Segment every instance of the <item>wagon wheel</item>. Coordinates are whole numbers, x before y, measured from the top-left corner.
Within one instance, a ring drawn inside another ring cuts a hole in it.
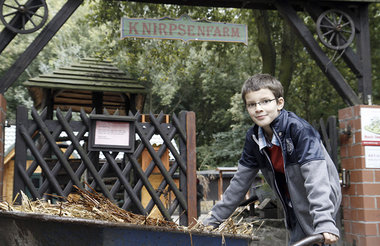
[[[39,29],[46,23],[48,15],[48,9],[45,0],[0,0],[0,18],[3,24],[9,29],[14,32],[24,34],[31,33]]]
[[[355,34],[355,30],[354,23],[351,17],[344,12],[336,9],[332,9],[324,12],[319,16],[316,23],[317,27],[317,33],[319,38],[324,45],[330,49],[339,50],[345,49],[347,47],[351,44],[354,38]]]

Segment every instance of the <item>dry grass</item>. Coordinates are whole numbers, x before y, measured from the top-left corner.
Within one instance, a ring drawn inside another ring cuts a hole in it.
[[[217,228],[213,228],[209,226],[205,226],[199,220],[196,224],[189,227],[178,226],[175,222],[158,219],[132,213],[120,208],[101,194],[94,191],[81,190],[77,188],[77,193],[71,194],[66,198],[62,198],[66,201],[53,204],[40,200],[32,201],[23,193],[21,193],[21,205],[9,204],[6,202],[0,202],[0,210],[9,211],[17,211],[27,213],[32,213],[54,215],[58,216],[99,220],[113,222],[127,223],[140,225],[157,226],[175,230],[191,232],[218,233],[223,234],[235,234],[253,237],[257,228],[252,225],[256,222],[250,223],[243,223],[242,220],[236,221],[241,212],[236,213],[224,222]]]

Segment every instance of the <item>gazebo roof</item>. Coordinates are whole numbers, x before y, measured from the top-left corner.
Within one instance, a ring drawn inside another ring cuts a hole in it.
[[[29,90],[36,108],[43,108],[49,104],[49,92],[51,92],[50,97],[53,97],[53,105],[54,109],[59,108],[65,110],[71,108],[75,111],[79,111],[82,107],[88,112],[92,111],[93,103],[93,93],[103,93],[103,99],[102,107],[106,108],[111,111],[118,109],[125,112],[126,105],[135,105],[137,110],[142,111],[145,98],[147,92],[144,86],[140,84],[137,80],[129,78],[110,61],[93,58],[86,58],[68,67],[62,67],[50,74],[45,74],[29,80],[23,83]]]

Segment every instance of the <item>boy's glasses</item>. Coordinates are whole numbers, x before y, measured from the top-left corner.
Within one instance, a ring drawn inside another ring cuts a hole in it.
[[[247,107],[250,108],[255,108],[258,106],[256,105],[264,106],[269,105],[272,101],[276,100],[275,98],[273,99],[268,99],[261,101],[260,101],[256,103],[251,103],[247,104]]]

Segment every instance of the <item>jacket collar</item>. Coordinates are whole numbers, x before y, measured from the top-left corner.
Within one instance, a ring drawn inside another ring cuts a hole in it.
[[[281,143],[284,135],[288,118],[288,113],[289,112],[284,109],[282,109],[279,114],[274,120],[271,124],[271,126],[277,139],[280,141],[278,143],[276,140],[276,145]],[[252,137],[253,139],[259,147],[260,151],[266,146],[260,139],[259,133],[259,126],[254,124],[253,129],[253,133]]]
[[[285,131],[288,118],[288,111],[287,111],[284,109],[283,108],[280,112],[280,114],[275,118],[271,124],[272,129],[277,133],[280,138],[283,136]],[[259,127],[256,125],[255,125],[253,131],[256,138],[258,139],[258,131]]]
[[[277,133],[280,138],[283,136],[285,131],[288,120],[288,111],[287,111],[284,109],[283,108],[280,112],[280,114],[275,118],[271,124],[272,129]]]

